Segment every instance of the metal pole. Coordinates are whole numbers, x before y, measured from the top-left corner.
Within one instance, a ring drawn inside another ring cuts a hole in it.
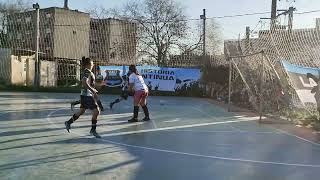
[[[250,45],[250,28],[248,25],[246,28],[246,48],[249,49]]]
[[[261,63],[260,82],[259,103],[259,113],[260,115],[259,122],[261,122],[263,113],[263,95],[262,91],[263,93],[264,77],[264,57],[262,54]]]
[[[206,54],[206,9],[203,9],[203,13],[204,14],[200,15],[200,19],[204,20],[203,21],[203,58]]]
[[[228,112],[232,111],[231,110],[231,89],[232,75],[232,63],[230,58],[229,60],[229,83],[228,98]]]
[[[272,0],[271,15],[271,20],[272,20],[276,19],[277,13],[277,0]]]
[[[203,53],[205,57],[206,54],[206,9],[203,9],[203,13],[204,17],[203,22]]]
[[[40,70],[39,53],[39,40],[40,34],[39,30],[40,16],[40,8],[38,3],[34,4],[33,3],[33,8],[36,9],[36,36],[35,59],[35,69],[34,86],[35,88],[39,88],[40,86]]]
[[[277,0],[272,0],[271,15],[271,30],[274,30],[275,26],[275,22],[277,18]]]
[[[64,9],[68,9],[68,0],[64,0]]]
[[[290,7],[288,11],[289,11],[288,25],[288,29],[290,33],[292,32],[293,24],[293,11],[296,9],[294,7]]]

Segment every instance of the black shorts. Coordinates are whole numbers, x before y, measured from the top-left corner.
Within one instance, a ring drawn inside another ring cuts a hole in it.
[[[123,99],[127,100],[128,96],[129,96],[128,91],[122,91],[121,95],[120,95]]]
[[[97,104],[93,97],[91,96],[80,96],[80,108],[88,109],[92,110],[97,109]]]

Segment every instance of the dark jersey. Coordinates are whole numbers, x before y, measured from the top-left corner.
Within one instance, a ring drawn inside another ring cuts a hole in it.
[[[95,77],[93,73],[88,69],[86,68],[83,73],[82,79],[86,79],[85,80],[89,79],[89,83],[91,87],[94,87],[95,83]],[[82,96],[93,96],[93,93],[86,87],[84,86],[86,85],[82,84],[81,93]]]

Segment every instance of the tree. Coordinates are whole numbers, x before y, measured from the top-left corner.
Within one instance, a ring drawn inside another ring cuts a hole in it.
[[[201,21],[197,21],[196,24],[192,25],[193,28],[189,28],[187,32],[188,35],[188,39],[186,39],[179,43],[179,49],[180,47],[181,54],[189,54],[202,55],[203,53],[203,26],[202,19]],[[222,52],[222,44],[220,28],[219,24],[214,20],[212,18],[211,20],[207,20],[206,25],[206,54],[209,55],[214,55],[218,54]]]
[[[206,51],[208,55],[213,55],[220,54],[223,52],[222,48],[222,44],[223,42],[221,38],[220,26],[219,25],[215,20],[212,19],[208,21],[206,25]]]
[[[120,12],[120,17],[137,23],[138,27],[137,37],[138,39],[138,52],[142,53],[143,55],[148,56],[156,60],[158,66],[165,65],[169,55],[172,50],[177,49],[177,44],[179,44],[180,39],[186,37],[187,23],[185,13],[183,7],[178,3],[173,0],[145,0],[140,2],[134,1],[129,3],[125,5],[121,13]]]
[[[94,17],[99,19],[102,18],[112,17],[135,23],[137,27],[137,43],[138,59],[140,59],[140,63],[147,64],[155,64],[161,66],[166,65],[169,55],[189,54],[198,55],[202,55],[202,20],[194,21],[195,20],[189,21],[186,16],[184,9],[181,4],[178,3],[173,0],[143,0],[141,1],[133,1],[126,4],[120,9],[106,9],[102,7],[93,7],[87,11]],[[207,45],[206,45],[208,54],[212,55],[216,53],[221,43],[220,39],[219,26],[214,20],[207,20],[207,33],[206,37]]]
[[[107,9],[101,6],[95,5],[92,6],[87,9],[86,10],[87,14],[88,12],[92,18],[100,19],[111,18],[109,17],[114,17],[118,14],[118,10],[116,9]]]
[[[6,2],[0,2],[0,47],[8,47],[9,45],[9,38],[7,32],[7,25],[8,17],[13,14],[16,13],[24,11],[28,9],[28,5],[26,4],[31,4],[24,0],[20,0],[10,1],[9,0]]]

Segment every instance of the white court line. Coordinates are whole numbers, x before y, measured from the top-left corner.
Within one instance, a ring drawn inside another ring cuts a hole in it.
[[[238,120],[223,121],[207,123],[202,123],[186,125],[178,126],[167,127],[150,129],[141,130],[133,131],[122,132],[106,134],[104,135],[100,135],[103,137],[107,137],[125,135],[136,134],[141,133],[152,132],[168,130],[172,130],[186,128],[198,127],[212,125],[225,124],[242,122],[255,121],[256,121],[259,119],[258,115],[257,117],[239,118],[237,118]],[[226,118],[214,118],[217,120],[224,120],[233,119],[233,117],[230,117]],[[65,108],[62,108],[55,111],[53,112],[56,112]],[[51,112],[49,115],[51,116]]]
[[[230,124],[228,124],[228,126],[235,130],[237,132],[241,132],[242,130],[233,126]]]
[[[109,143],[123,146],[135,148],[139,149],[150,150],[161,152],[176,154],[182,155],[186,155],[190,156],[197,157],[205,158],[222,160],[231,161],[241,162],[252,163],[262,164],[277,165],[293,166],[298,167],[305,167],[320,168],[320,165],[309,164],[289,163],[278,162],[268,161],[263,161],[246,159],[236,158],[231,158],[218,156],[204,155],[192,153],[183,152],[170,150],[155,148],[127,144],[104,139],[101,139],[102,141],[109,142]]]
[[[154,120],[152,118],[151,121],[155,130],[156,129],[158,128]]]
[[[253,121],[257,121],[259,117],[255,117],[253,118],[252,118],[244,120],[240,120],[224,121],[220,122],[204,123],[195,124],[187,125],[178,126],[168,127],[161,128],[149,129],[143,130],[131,131],[125,132],[113,133],[102,135],[102,137],[107,137],[116,136],[125,135],[136,134],[140,133],[153,132],[169,130],[173,130],[177,129],[186,128],[198,127],[211,125],[224,124],[233,123],[244,122]],[[228,119],[230,119],[229,117]],[[223,120],[222,118],[221,120]]]
[[[176,122],[180,121],[180,118],[176,118],[173,120],[164,121],[162,122],[169,123]]]
[[[122,123],[128,123],[128,121],[126,120],[122,121],[110,121],[106,123],[106,125],[110,125]]]
[[[312,144],[318,146],[320,146],[320,144],[318,143],[313,142],[304,138],[298,136],[290,133],[286,131],[273,127],[269,126],[270,127],[280,132],[289,136],[291,136],[304,141]],[[209,115],[205,112],[198,108],[194,107],[191,107],[194,109],[205,114],[207,116],[212,116],[210,115]],[[229,126],[235,128],[233,129],[238,129],[236,128],[229,124]],[[263,118],[265,118],[264,116]]]
[[[164,149],[154,148],[142,146],[132,145],[124,143],[121,143],[105,139],[96,139],[106,142],[117,145],[134,148],[139,149],[149,150],[174,154],[191,156],[196,157],[206,158],[210,159],[214,159],[239,162],[253,163],[260,164],[279,165],[289,166],[300,167],[305,167],[320,168],[320,165],[307,164],[291,163],[287,163],[268,161],[262,161],[246,159],[236,158],[231,158],[219,156],[202,155],[200,154],[182,152],[169,150]],[[60,110],[66,108],[63,108],[50,112],[47,117],[47,121],[50,123],[54,126],[58,128],[59,127],[50,120],[52,114]],[[83,136],[84,135],[79,133],[75,133],[71,130],[71,134],[75,134],[79,136]]]
[[[217,118],[213,116],[208,114],[207,112],[203,111],[199,108],[195,107],[192,107],[193,109],[204,114],[205,115],[210,118],[215,118],[213,119]],[[230,124],[227,125],[233,129],[238,132],[243,131],[240,129],[235,127]],[[234,116],[232,117],[238,118],[242,118],[245,116],[236,115],[238,116]]]
[[[278,131],[289,136],[291,136],[303,141],[310,143],[317,146],[320,146],[320,144],[306,139],[299,136],[295,135],[283,130],[270,126],[267,126]]]
[[[261,131],[263,132],[255,131],[227,131],[219,130],[215,131],[199,130],[182,130],[179,129],[175,130],[167,130],[170,131],[184,132],[188,132],[203,133],[241,133],[256,134],[284,134],[280,132],[265,132]]]

